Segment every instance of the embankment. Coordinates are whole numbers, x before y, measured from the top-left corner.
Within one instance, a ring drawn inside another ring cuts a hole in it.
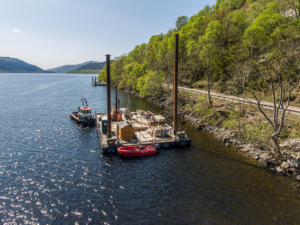
[[[235,146],[246,155],[250,156],[274,172],[279,175],[283,175],[292,177],[300,181],[300,138],[283,139],[280,145],[283,156],[281,159],[276,159],[273,153],[271,145],[260,144],[246,138],[237,131],[237,129],[232,129],[222,126],[222,124],[226,123],[226,110],[230,106],[232,109],[232,103],[227,104],[223,101],[218,103],[214,101],[215,108],[209,117],[219,114],[221,115],[222,120],[218,119],[213,122],[209,122],[209,120],[198,115],[191,110],[186,110],[186,107],[182,107],[187,102],[181,102],[178,112],[185,120],[190,122],[196,129],[215,134],[216,138],[222,142],[227,146],[233,145]],[[167,94],[158,99],[153,97],[145,98],[147,100],[162,107],[173,109],[173,103]],[[253,111],[248,114],[253,114]]]

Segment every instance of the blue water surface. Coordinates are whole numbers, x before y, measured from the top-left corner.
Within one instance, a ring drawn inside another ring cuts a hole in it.
[[[192,141],[192,148],[162,150],[158,155],[141,158],[125,159],[119,156],[102,156],[96,127],[88,128],[79,126],[70,120],[69,114],[80,106],[80,98],[84,95],[93,111],[102,112],[106,110],[106,87],[95,87],[91,85],[92,75],[64,74],[0,74],[0,190],[0,223],[5,224],[211,224],[300,224],[300,203],[299,192],[291,178],[277,176],[257,164],[234,148],[227,148],[210,134],[197,131],[188,124],[184,125]],[[134,97],[136,107],[150,106],[168,113],[144,100]],[[127,94],[120,92],[120,98],[123,106],[127,105]],[[112,88],[112,104],[114,93],[114,88]]]

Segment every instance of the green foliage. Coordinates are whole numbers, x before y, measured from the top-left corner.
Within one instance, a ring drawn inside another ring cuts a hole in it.
[[[111,79],[113,83],[119,83],[119,88],[139,91],[142,96],[160,93],[158,91],[150,92],[149,84],[158,77],[168,83],[172,82],[174,70],[174,61],[175,33],[179,33],[179,79],[182,85],[187,85],[191,87],[200,87],[204,80],[205,74],[209,74],[211,81],[220,84],[219,89],[225,91],[226,87],[225,82],[231,80],[235,73],[234,63],[249,60],[250,56],[253,52],[256,54],[253,64],[258,64],[259,58],[259,51],[262,46],[266,46],[274,42],[274,40],[287,40],[288,34],[292,32],[297,33],[300,27],[298,20],[292,21],[292,18],[284,17],[282,13],[282,9],[297,8],[297,4],[288,3],[278,0],[217,0],[214,6],[206,6],[196,14],[189,19],[185,16],[178,17],[175,29],[170,29],[164,33],[151,36],[149,42],[136,45],[134,49],[128,53],[114,59],[111,63]],[[106,80],[106,67],[104,66],[98,77],[101,80]],[[248,84],[257,84],[259,80],[251,78]],[[157,90],[160,84],[152,86]],[[158,74],[164,74],[159,77]]]
[[[124,70],[128,75],[128,79],[126,83],[129,86],[134,90],[136,90],[136,88],[138,81],[141,76],[145,75],[146,71],[146,67],[144,64],[140,64],[133,62],[135,63],[126,64],[128,65],[124,66]]]
[[[178,17],[176,21],[176,28],[177,30],[181,29],[182,26],[186,25],[188,21],[188,17],[184,16],[180,16],[182,17]]]
[[[143,97],[152,95],[157,96],[161,96],[163,90],[162,86],[164,81],[165,75],[163,71],[147,71],[147,75],[146,73],[145,76],[139,78],[138,81],[137,85],[137,89]]]
[[[106,63],[107,62],[102,62],[98,63],[89,63],[80,67],[77,69],[75,70],[79,70],[94,69],[99,69],[99,70],[103,68]]]
[[[38,73],[46,73],[49,71],[45,71],[38,67],[34,65],[29,64],[21,60],[15,58],[5,57],[0,57],[0,72],[15,73]]]
[[[265,143],[269,142],[271,136],[272,130],[272,129],[268,123],[264,123],[262,122],[259,124],[247,124],[246,127],[246,131],[245,138],[255,143]]]
[[[237,112],[233,110],[234,111],[230,111],[230,112],[227,119],[223,122],[224,127],[231,129],[236,129],[238,127],[239,119],[238,117],[240,116]]]
[[[283,138],[281,139],[288,138],[289,137],[289,133],[287,129],[285,128],[287,127],[284,127],[278,136],[278,137]]]
[[[99,74],[101,71],[101,69],[83,69],[79,70],[78,69],[74,70],[71,70],[66,73],[82,74]]]
[[[205,121],[207,117],[213,113],[213,110],[208,101],[206,97],[205,99],[199,99],[197,100],[198,104],[196,104],[192,107],[188,105],[186,105],[185,109],[189,111],[192,111],[196,113],[200,116],[201,116]]]

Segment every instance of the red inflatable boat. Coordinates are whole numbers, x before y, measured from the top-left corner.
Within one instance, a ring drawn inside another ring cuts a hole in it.
[[[132,146],[118,147],[117,150],[122,156],[126,157],[143,156],[156,154],[156,149],[154,147],[150,146],[144,146],[134,145],[136,146]]]

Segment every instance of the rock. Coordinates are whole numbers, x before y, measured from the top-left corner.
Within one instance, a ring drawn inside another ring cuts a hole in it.
[[[272,158],[268,160],[268,166],[275,166],[277,162],[278,161],[274,158]]]
[[[244,148],[249,148],[247,149],[253,148],[252,144],[248,144],[244,146],[246,147]]]
[[[285,173],[284,169],[283,169],[279,166],[277,167],[276,168],[276,172],[280,174]]]
[[[290,158],[286,161],[289,163],[290,167],[296,167],[296,168],[300,167],[300,164],[298,160],[294,158]]]
[[[260,158],[266,161],[267,161],[271,158],[273,157],[268,153],[262,153],[260,156]]]
[[[284,162],[281,163],[281,167],[282,169],[286,169],[289,168],[290,164],[289,166],[289,163],[284,161]]]
[[[255,155],[256,151],[255,153],[255,149],[254,151],[253,149],[249,151],[248,154],[249,155]]]
[[[223,143],[229,143],[230,139],[228,138],[224,138],[223,141]]]
[[[288,167],[287,172],[291,174],[294,172],[295,172],[296,169],[294,168],[289,168]]]
[[[226,143],[226,147],[229,147],[231,145],[228,143]]]
[[[287,139],[287,141],[285,141],[279,144],[280,148],[284,149],[288,149],[290,145],[290,143]]]
[[[300,151],[300,138],[294,138],[289,140],[289,145],[290,149],[291,149],[295,151]]]
[[[198,126],[197,124],[195,128],[197,129],[195,130],[203,130],[203,126],[200,124]]]
[[[297,176],[296,177],[296,178],[299,182],[300,180],[300,175],[299,175]]]
[[[253,150],[252,145],[251,144],[247,144],[246,146],[245,144],[241,151],[243,152],[247,152],[251,150]]]
[[[272,155],[266,152],[264,152],[260,154],[260,157],[259,162],[266,166],[275,166],[277,161]]]
[[[162,102],[166,101],[167,99],[167,97],[163,97],[159,100]]]
[[[297,177],[299,174],[299,172],[298,174],[295,170],[292,174],[293,177]]]
[[[281,161],[287,161],[287,158],[289,158],[285,155],[283,155],[281,159],[283,160]]]
[[[245,147],[240,150],[243,152],[247,152],[251,150],[253,150],[246,147]]]
[[[261,158],[257,155],[253,157],[255,160],[259,160]]]

